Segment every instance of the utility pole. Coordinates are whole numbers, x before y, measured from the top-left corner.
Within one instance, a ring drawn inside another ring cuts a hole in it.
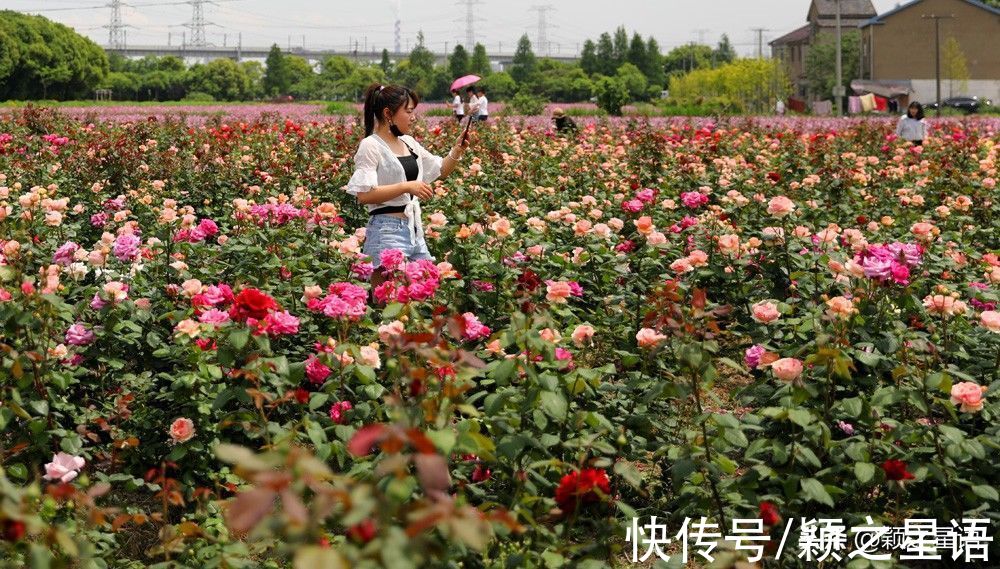
[[[554,9],[552,5],[536,5],[529,9],[538,13],[538,17],[537,42],[539,53],[546,56],[550,54],[550,49],[547,37],[547,30],[549,26],[547,22],[546,13]]]
[[[699,36],[698,43],[701,45],[705,45],[705,40],[704,42],[705,35],[711,30],[705,29],[697,29],[692,31]]]
[[[924,14],[921,19],[933,19],[935,27],[935,66],[936,88],[936,116],[941,117],[941,82],[940,59],[940,39],[939,28],[940,20],[945,19],[955,19],[953,14],[947,16],[931,14]]]
[[[842,116],[842,107],[845,90],[843,85],[842,66],[842,37],[841,14],[841,0],[835,0],[836,8],[836,82],[834,90],[836,116]]]
[[[751,30],[757,34],[757,58],[762,60],[763,56],[763,33],[771,30],[763,28],[751,28]]]

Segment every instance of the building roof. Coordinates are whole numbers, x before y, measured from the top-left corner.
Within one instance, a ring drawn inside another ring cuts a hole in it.
[[[769,42],[771,46],[792,44],[807,41],[810,36],[810,24],[807,24],[799,28]]]
[[[897,13],[919,4],[922,0],[913,0],[889,11],[872,18],[860,24],[859,27],[863,28],[872,25],[879,25],[883,24],[885,19]],[[1000,15],[1000,9],[991,6],[976,0],[954,0],[967,3],[991,13],[995,15]]]
[[[871,18],[877,16],[877,12],[872,4],[871,0],[840,0],[840,6],[841,18]],[[835,18],[837,10],[837,0],[813,0],[813,4],[816,8],[818,17],[823,18]]]

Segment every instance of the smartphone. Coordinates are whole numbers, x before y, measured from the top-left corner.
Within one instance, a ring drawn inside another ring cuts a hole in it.
[[[466,124],[463,132],[462,139],[463,144],[467,142],[471,125],[473,121],[473,117],[470,115],[466,120]]]

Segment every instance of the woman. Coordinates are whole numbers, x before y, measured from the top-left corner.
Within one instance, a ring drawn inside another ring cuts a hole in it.
[[[477,114],[475,116],[478,121],[487,121],[489,116],[488,101],[485,88],[481,87],[477,87]]]
[[[927,134],[927,124],[924,118],[923,106],[918,102],[915,101],[910,103],[907,110],[907,114],[902,117],[897,124],[896,133],[899,137],[911,142],[916,146],[922,146]]]
[[[462,123],[461,122],[465,115],[464,104],[460,95],[459,91],[456,89],[452,89],[451,92],[453,96],[452,106],[455,118],[458,123]]]
[[[408,260],[434,260],[428,250],[424,237],[419,199],[430,199],[433,195],[432,182],[448,176],[456,167],[471,141],[460,137],[444,159],[430,153],[409,134],[414,120],[414,111],[419,99],[416,93],[402,86],[373,84],[366,90],[364,108],[365,137],[361,142],[354,158],[355,171],[345,190],[368,208],[369,215],[363,252],[370,257],[376,269],[380,268],[382,250],[399,249]],[[385,280],[380,269],[372,276],[372,285],[376,286]]]

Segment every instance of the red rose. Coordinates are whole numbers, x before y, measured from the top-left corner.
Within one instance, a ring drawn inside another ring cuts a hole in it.
[[[15,542],[21,540],[24,536],[26,532],[26,526],[22,521],[16,520],[5,520],[3,523],[3,528],[2,532],[4,541]]]
[[[759,517],[763,522],[765,526],[774,526],[780,524],[782,519],[776,506],[772,503],[765,501],[760,503],[759,508]]]
[[[914,479],[914,475],[907,471],[907,464],[903,461],[896,459],[888,459],[881,465],[886,475],[887,479],[895,481],[909,480]]]
[[[230,311],[230,316],[233,320],[242,322],[250,318],[260,320],[266,317],[269,311],[280,308],[273,298],[255,288],[248,288],[242,290],[234,299],[234,303]]]
[[[348,536],[357,541],[363,543],[369,543],[376,535],[376,527],[373,521],[369,518],[350,528],[347,531]]]
[[[583,504],[600,501],[602,497],[610,494],[610,481],[606,472],[602,470],[588,468],[565,475],[561,480],[555,494],[555,499],[560,509],[568,513],[574,511],[578,503]]]

